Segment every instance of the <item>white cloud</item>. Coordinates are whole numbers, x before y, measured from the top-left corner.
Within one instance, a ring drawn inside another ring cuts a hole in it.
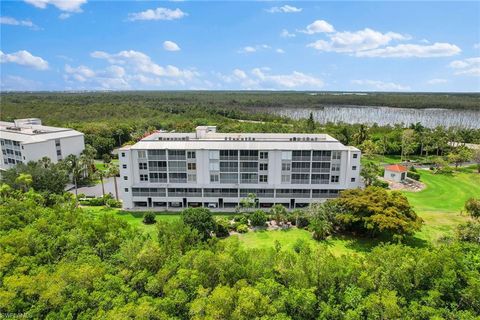
[[[279,48],[278,47],[275,51],[280,54],[284,54],[285,52],[283,49]]]
[[[392,46],[370,50],[357,52],[354,54],[358,57],[372,57],[395,58],[406,58],[417,57],[422,58],[439,57],[443,57],[452,56],[460,53],[461,49],[457,46],[452,44],[446,43],[435,43],[431,45],[405,44],[400,44],[396,46]]]
[[[448,82],[448,80],[447,79],[439,78],[433,78],[435,79],[431,79],[427,81],[427,84],[432,85],[440,84],[444,84]]]
[[[473,48],[476,49],[480,49],[480,43],[477,43],[473,45]]]
[[[403,85],[391,82],[386,82],[375,80],[352,80],[351,82],[356,85],[358,85],[362,87],[362,88],[366,88],[370,90],[381,91],[408,91],[412,89],[408,86]]]
[[[285,6],[278,7],[278,6],[267,9],[266,10],[267,12],[272,13],[297,13],[302,11],[302,8],[298,8],[293,6],[287,5],[283,5]]]
[[[272,49],[271,48],[269,45],[265,44],[260,44],[258,45],[250,46],[246,46],[239,50],[238,49],[238,53],[246,53],[246,54],[268,49]]]
[[[219,75],[223,81],[229,84],[237,84],[246,89],[266,89],[270,90],[281,89],[318,89],[323,87],[324,83],[321,79],[296,71],[289,74],[271,74],[269,68],[254,68],[248,73],[240,69],[235,69],[231,75]]]
[[[41,9],[45,9],[48,5],[52,5],[58,8],[59,10],[69,12],[82,12],[81,6],[86,3],[87,3],[87,0],[24,0],[25,2],[35,6],[36,7]]]
[[[68,63],[65,67],[65,72],[69,75],[70,75],[76,80],[82,82],[84,82],[91,78],[95,77],[96,73],[88,67],[81,65],[77,67],[71,67]]]
[[[324,33],[330,33],[335,31],[334,27],[330,24],[324,20],[317,20],[307,26],[305,30],[304,30],[299,31],[307,34]]]
[[[174,10],[160,7],[155,9],[149,9],[145,11],[136,13],[129,13],[129,21],[146,20],[173,20],[180,19],[188,15],[188,14],[184,12],[178,8]]]
[[[32,21],[28,20],[18,20],[12,17],[2,16],[4,17],[0,17],[0,24],[10,25],[15,26],[20,26],[29,27],[33,29],[38,29],[38,28]]]
[[[290,33],[287,29],[283,29],[280,34],[280,36],[284,38],[289,38],[297,36],[293,33]]]
[[[475,57],[473,58],[469,58],[462,60],[457,60],[453,61],[448,65],[455,70],[454,74],[457,75],[478,76],[480,76],[480,57]]]
[[[163,42],[163,48],[168,51],[179,51],[181,50],[179,46],[174,42],[172,41],[168,41],[168,40]]]
[[[60,14],[59,17],[59,18],[63,20],[67,19],[71,17],[71,13],[68,13],[64,12]]]
[[[106,59],[109,63],[114,64],[128,65],[133,68],[137,72],[163,77],[181,78],[190,79],[198,75],[195,71],[184,69],[180,69],[171,65],[161,66],[153,62],[149,56],[141,52],[133,50],[125,50],[115,54],[111,54],[100,51],[91,52],[91,56],[95,58]]]
[[[44,70],[48,69],[48,62],[42,58],[37,56],[32,55],[31,53],[25,50],[21,50],[14,53],[9,54],[5,54],[0,50],[0,63],[15,63],[21,65],[31,67],[40,70]]]
[[[322,40],[318,40],[307,45],[308,47],[312,47],[320,51],[333,52],[348,53],[373,49],[383,46],[394,40],[404,40],[409,38],[407,36],[392,32],[383,33],[367,28],[354,32],[344,31],[346,32],[336,32],[328,35],[330,41]]]

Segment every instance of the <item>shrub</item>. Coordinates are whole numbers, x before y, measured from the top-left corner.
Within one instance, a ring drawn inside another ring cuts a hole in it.
[[[241,223],[239,224],[244,224],[248,225],[248,219],[247,215],[241,214],[243,215],[238,215],[234,216],[233,220],[236,222]]]
[[[219,238],[223,238],[229,236],[230,221],[229,220],[224,218],[221,218],[216,220],[217,225],[215,235]]]
[[[464,207],[466,211],[471,217],[475,219],[480,218],[480,199],[473,198],[469,198],[466,202],[464,206]]]
[[[116,200],[117,199],[109,199],[105,201],[106,206],[107,206],[111,208],[120,208],[122,207],[122,203],[121,202]]]
[[[417,181],[420,181],[420,174],[415,171],[408,171],[407,173],[407,177],[408,177]]]
[[[480,222],[473,221],[469,221],[468,223],[462,224],[457,227],[456,233],[457,237],[460,241],[464,241],[476,243],[480,244]]]
[[[237,226],[236,231],[240,233],[247,233],[248,231],[248,226],[245,224],[241,224]]]
[[[267,221],[267,217],[265,213],[261,210],[257,210],[251,214],[250,217],[250,221],[252,226],[261,227],[265,226],[265,225]]]
[[[297,218],[296,224],[297,228],[303,228],[301,229],[307,228],[310,222],[307,216],[301,216]]]
[[[377,187],[384,188],[382,189],[387,189],[389,185],[388,182],[380,180],[377,179],[377,180],[372,183],[372,186]]]
[[[187,225],[197,230],[202,240],[206,240],[210,238],[212,234],[216,232],[216,228],[217,224],[212,215],[210,210],[206,208],[188,208],[182,211],[182,221]]]
[[[155,215],[153,212],[146,212],[143,217],[143,223],[146,224],[154,224],[156,222]]]

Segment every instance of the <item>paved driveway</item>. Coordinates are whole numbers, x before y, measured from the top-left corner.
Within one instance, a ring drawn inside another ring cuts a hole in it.
[[[92,186],[78,188],[78,194],[84,194],[87,196],[101,197],[102,195],[102,187],[100,182],[99,184]],[[109,178],[104,179],[104,182],[105,194],[111,193],[114,197],[115,196],[115,192],[114,181],[113,177]],[[70,189],[69,191],[73,193],[75,193],[75,189]],[[119,181],[117,179],[117,185]]]

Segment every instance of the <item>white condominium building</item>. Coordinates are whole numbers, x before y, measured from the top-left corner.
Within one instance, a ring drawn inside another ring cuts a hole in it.
[[[18,119],[13,122],[6,122],[0,121],[0,138],[1,150],[0,169],[3,170],[9,169],[19,163],[26,163],[30,161],[37,161],[45,157],[49,158],[55,163],[71,154],[79,155],[84,149],[84,134],[71,129],[46,126],[41,125],[41,119]]]
[[[360,150],[353,147],[345,146],[331,136],[322,134],[217,133],[215,126],[202,126],[197,128],[195,133],[173,133],[157,132],[143,139],[134,145],[122,148],[119,152],[120,165],[121,195],[125,209],[158,210],[181,209],[187,207],[206,207],[226,211],[233,210],[241,200],[251,193],[255,194],[260,208],[267,208],[279,203],[290,209],[304,207],[310,203],[336,197],[341,190],[360,187]]]

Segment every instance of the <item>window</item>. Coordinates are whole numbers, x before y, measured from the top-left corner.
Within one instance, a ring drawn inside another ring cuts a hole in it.
[[[148,164],[149,170],[152,171],[166,171],[167,169],[167,162],[165,161],[149,161]]]
[[[128,176],[124,176],[123,178],[124,180],[128,180]]]
[[[220,167],[219,169],[219,162],[216,161],[214,162],[211,161],[209,164],[209,169],[212,171],[219,171]]]
[[[149,173],[149,179],[151,183],[166,183],[167,181],[167,174],[165,173],[152,172],[154,173]]]
[[[352,170],[354,171],[357,170],[357,166],[352,166]]]
[[[211,174],[210,177],[210,182],[219,182],[219,174]]]
[[[187,151],[187,158],[190,159],[195,159],[196,157],[196,152],[194,151]]]
[[[282,175],[281,180],[282,183],[290,183],[290,175]]]
[[[351,178],[351,182],[355,182],[356,180],[356,178]]]
[[[219,159],[219,151],[217,150],[211,150],[213,151],[209,151],[209,159],[213,160],[214,159]]]
[[[56,139],[55,142],[56,147],[60,147],[60,140]]]
[[[19,151],[15,151],[15,155],[17,156],[21,156],[21,153]]]
[[[393,178],[395,177],[395,174],[394,175],[393,173],[389,175]]]
[[[146,170],[147,168],[147,163],[140,162],[139,165],[139,169],[142,170]]]
[[[267,171],[268,169],[268,163],[260,163],[259,166],[259,170],[263,171]]]
[[[123,157],[125,157],[125,152],[122,152],[121,155]]]
[[[146,174],[140,174],[140,181],[148,181],[148,175]]]
[[[127,192],[130,190],[128,188],[124,188],[124,191]]]
[[[292,152],[290,151],[282,151],[282,160],[291,160],[292,158]]]
[[[125,165],[124,163],[122,166],[123,169],[126,169],[127,167],[126,163]]]
[[[262,183],[267,183],[268,181],[268,175],[260,175],[259,178],[259,182]]]
[[[291,169],[291,164],[289,163],[282,163],[282,171],[290,171]]]
[[[56,152],[57,156],[61,156],[61,150],[56,150]]]
[[[196,170],[196,163],[188,163],[187,166],[188,170]]]
[[[358,158],[358,154],[356,153],[354,153],[353,156],[354,159]]]
[[[259,158],[262,159],[268,159],[268,152],[264,151],[261,151],[259,154]]]
[[[258,183],[258,175],[255,173],[242,173],[240,177],[240,183]]]
[[[339,176],[331,176],[331,182],[334,183],[338,183],[339,181]]]
[[[188,174],[187,177],[187,181],[190,182],[196,182],[196,174]]]
[[[333,163],[331,166],[331,171],[334,172],[339,172],[340,170],[340,164],[336,163]]]
[[[341,159],[341,151],[333,151],[332,154],[332,159],[339,160]]]
[[[238,172],[238,162],[229,162],[223,161],[221,162],[220,163],[220,171],[223,172]]]
[[[187,174],[185,173],[169,173],[169,182],[172,183],[186,183],[187,181]]]

